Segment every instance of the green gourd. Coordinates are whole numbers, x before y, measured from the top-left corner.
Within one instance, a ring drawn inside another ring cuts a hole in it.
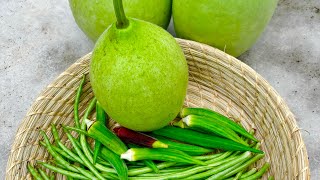
[[[94,49],[90,66],[90,79],[94,94],[101,105],[109,116],[121,125],[129,129],[140,131],[152,131],[163,127],[176,117],[182,107],[186,94],[188,79],[188,68],[186,60],[181,48],[173,37],[165,30],[151,23],[136,19],[125,17],[121,0],[114,0],[114,4],[117,20],[117,22],[113,24],[101,35],[96,44]]]
[[[92,41],[96,42],[98,38],[104,31],[110,25],[116,20],[113,7],[112,0],[69,0],[69,4],[73,14],[75,20],[77,24],[81,29]],[[126,14],[130,17],[136,18],[150,22],[155,24],[165,29],[167,28],[170,21],[171,15],[171,8],[172,0],[124,0],[123,3]]]
[[[173,0],[172,11],[175,31],[178,37],[204,43],[217,48],[228,53],[229,54],[237,57],[246,51],[255,43],[266,27],[274,12],[278,2],[278,0]]]

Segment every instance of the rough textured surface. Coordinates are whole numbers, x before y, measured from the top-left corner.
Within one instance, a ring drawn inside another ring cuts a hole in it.
[[[31,104],[44,87],[78,58],[90,51],[93,45],[78,28],[73,19],[67,1],[63,0],[50,1],[46,0],[19,0],[15,1],[3,0],[0,3],[0,85],[0,115],[1,119],[0,134],[0,179],[4,179],[6,163],[14,136],[20,122]],[[295,115],[303,134],[308,151],[311,169],[311,179],[319,179],[320,157],[319,153],[320,145],[320,126],[318,122],[320,118],[320,16],[320,0],[314,0],[302,1],[298,0],[280,0],[278,8],[270,24],[263,35],[251,50],[239,57],[264,77],[280,94],[284,98]],[[171,26],[168,30],[173,31]]]

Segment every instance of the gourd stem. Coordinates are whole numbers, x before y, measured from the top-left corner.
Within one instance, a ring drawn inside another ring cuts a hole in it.
[[[117,20],[116,28],[117,27],[119,29],[125,29],[127,26],[128,28],[129,22],[124,12],[122,0],[113,0],[114,9]]]

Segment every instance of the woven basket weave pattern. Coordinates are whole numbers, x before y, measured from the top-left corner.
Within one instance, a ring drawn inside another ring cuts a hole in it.
[[[189,68],[189,80],[188,93],[185,102],[185,106],[196,107],[206,107],[221,113],[237,121],[239,121],[247,128],[253,127],[257,129],[257,138],[262,140],[261,147],[266,153],[264,160],[270,162],[271,167],[267,175],[272,175],[277,179],[299,179],[301,180],[310,179],[310,171],[308,165],[308,160],[306,150],[300,132],[293,115],[283,100],[265,80],[248,66],[233,57],[228,55],[221,51],[199,43],[185,40],[177,39],[184,52],[188,62]],[[83,74],[88,74],[91,54],[88,54],[72,65],[44,90],[31,107],[19,128],[14,141],[7,166],[6,175],[6,179],[32,179],[27,171],[26,166],[28,161],[33,163],[37,160],[46,160],[51,158],[45,149],[38,144],[40,138],[39,133],[40,128],[45,131],[52,141],[50,123],[73,125],[73,106],[76,90]],[[83,115],[89,101],[93,96],[88,76],[84,87],[79,108],[80,117]],[[64,143],[67,139],[64,135],[61,139]],[[260,167],[264,161],[260,161],[256,166]],[[60,136],[62,132],[60,128]]]

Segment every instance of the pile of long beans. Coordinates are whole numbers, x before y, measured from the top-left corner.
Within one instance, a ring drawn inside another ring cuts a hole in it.
[[[254,136],[254,131],[247,132],[243,127],[224,116],[210,110],[198,108],[183,108],[178,119],[170,126],[145,134],[133,131],[120,126],[115,127],[112,132],[106,126],[106,121],[108,117],[95,98],[91,100],[80,122],[78,108],[85,77],[83,77],[77,92],[74,107],[74,115],[75,127],[60,125],[72,146],[68,147],[62,142],[56,124],[51,124],[51,133],[54,138],[54,142],[50,142],[48,132],[40,131],[43,138],[40,142],[54,158],[48,162],[37,161],[32,166],[29,162],[27,168],[34,179],[45,180],[55,179],[54,175],[45,174],[45,169],[64,175],[69,179],[136,179],[142,180],[165,179],[241,179],[248,180],[259,179],[268,169],[271,164],[265,163],[261,168],[253,167],[254,163],[264,157],[264,153],[259,149],[260,143]],[[96,113],[96,121],[89,120],[91,112],[95,109]],[[94,146],[92,147],[89,142],[90,137],[94,139]],[[71,134],[71,130],[76,132],[77,136]]]

